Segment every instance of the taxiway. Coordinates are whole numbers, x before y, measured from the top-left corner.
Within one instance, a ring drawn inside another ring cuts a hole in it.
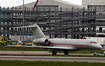
[[[80,62],[98,62],[105,63],[105,58],[103,57],[59,57],[55,56],[57,57],[51,56],[0,56],[0,60],[17,60],[30,61],[60,61],[73,62],[75,61]]]

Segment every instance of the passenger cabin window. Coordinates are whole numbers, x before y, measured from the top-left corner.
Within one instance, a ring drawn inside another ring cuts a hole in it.
[[[90,42],[90,44],[97,44],[97,42]]]
[[[96,44],[97,44],[97,42],[93,42]]]
[[[95,42],[90,42],[90,44],[93,44]]]

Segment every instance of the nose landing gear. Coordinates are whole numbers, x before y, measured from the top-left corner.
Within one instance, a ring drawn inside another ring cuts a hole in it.
[[[96,50],[94,50],[94,56],[96,56]]]

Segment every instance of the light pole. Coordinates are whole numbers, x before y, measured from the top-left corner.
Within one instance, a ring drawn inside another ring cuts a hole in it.
[[[24,25],[24,15],[25,17],[24,12],[24,0],[23,1],[23,27]],[[23,44],[24,42],[24,27],[23,29]]]

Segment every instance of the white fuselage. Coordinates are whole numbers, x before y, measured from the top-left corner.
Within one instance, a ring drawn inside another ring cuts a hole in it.
[[[98,50],[102,48],[102,46],[100,44],[93,40],[85,39],[60,39],[56,38],[58,39],[55,38],[53,39],[47,39],[50,41],[49,45],[55,47],[67,47],[67,48],[71,47],[76,48],[73,50]],[[40,43],[35,43],[35,44],[44,46],[45,44],[46,43],[42,43],[38,42]],[[34,41],[33,42],[34,44]]]
[[[35,40],[33,40],[33,43],[38,45],[42,45],[42,48],[54,49],[54,50],[58,49],[63,50],[97,50],[102,48],[102,46],[100,44],[93,40],[85,39],[61,39],[57,38],[51,39],[52,38],[47,38],[41,30],[39,26],[37,24],[33,24],[35,25],[31,25],[27,27],[31,27],[32,30],[35,37]]]

